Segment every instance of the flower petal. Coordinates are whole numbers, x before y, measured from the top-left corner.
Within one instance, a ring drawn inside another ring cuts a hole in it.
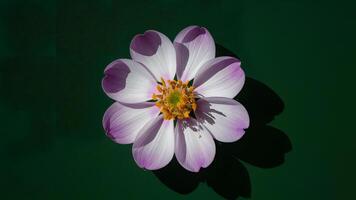
[[[174,41],[177,54],[177,77],[183,81],[190,80],[194,78],[196,73],[201,66],[206,62],[214,58],[215,56],[215,44],[213,39],[211,35],[207,29],[203,27],[193,26],[189,26],[181,31],[176,37]]]
[[[134,159],[139,166],[146,169],[152,170],[159,169],[165,166],[170,162],[173,157],[174,153],[174,133],[173,120],[163,120],[162,114],[149,122],[140,132],[135,142],[134,142],[132,150]]]
[[[132,59],[139,62],[143,64],[152,72],[156,79],[156,80],[160,80],[161,77],[172,80],[174,77],[176,70],[176,55],[174,47],[171,41],[163,34],[157,31],[150,30],[142,34],[136,35],[131,42],[130,47],[130,52]]]
[[[203,126],[199,125],[195,119],[191,118],[186,120],[178,120],[175,131],[175,135],[176,139],[175,144],[175,154],[178,161],[184,168],[190,171],[194,172],[198,172],[201,167],[206,168],[211,164],[214,159],[215,155],[215,145],[214,141],[212,137],[209,133]]]
[[[243,86],[245,81],[245,76],[244,71],[240,67],[241,62],[237,59],[232,57],[218,57],[204,64],[199,70],[194,80],[193,85],[196,89],[194,90],[199,94],[205,97],[222,97],[233,98],[239,93]]]
[[[134,103],[143,102],[151,99],[152,95],[155,91],[157,83],[153,77],[147,69],[143,65],[132,60],[126,59],[118,59],[109,64],[104,71],[105,76],[102,81],[102,87],[105,93],[111,98],[117,101],[127,103]]]
[[[160,111],[154,104],[153,102],[146,102],[138,104],[132,105],[124,105],[120,103],[116,102],[110,106],[105,113],[103,119],[103,127],[106,132],[107,136],[111,138],[114,141],[121,144],[126,144],[133,143],[138,133],[146,123],[147,123],[153,118],[157,117]]]
[[[210,97],[208,98],[202,98],[197,101],[197,109],[195,113],[197,120],[205,126],[214,137],[217,140],[223,142],[232,142],[236,141],[242,137],[245,133],[245,129],[249,127],[249,116],[245,108],[238,102],[232,99],[221,97]]]

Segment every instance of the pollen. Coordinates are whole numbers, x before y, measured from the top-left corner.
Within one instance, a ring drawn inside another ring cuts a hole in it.
[[[163,114],[163,118],[166,120],[182,119],[189,118],[191,111],[195,111],[197,107],[195,100],[194,86],[188,86],[188,81],[183,83],[181,80],[175,81],[177,80],[169,80],[165,81],[162,77],[161,79],[161,83],[157,85],[157,95],[155,92],[152,96],[152,99],[156,101],[156,106],[161,110],[159,111]]]

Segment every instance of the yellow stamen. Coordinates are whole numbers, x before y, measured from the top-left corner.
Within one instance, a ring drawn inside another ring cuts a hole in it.
[[[161,79],[161,84],[157,85],[157,89],[158,93],[152,95],[152,99],[157,101],[155,105],[159,108],[165,120],[169,120],[178,118],[179,119],[189,118],[192,110],[195,111],[197,106],[195,100],[194,86],[188,86],[188,81],[183,83],[181,80],[175,81],[177,80],[169,80],[165,81],[162,77]]]

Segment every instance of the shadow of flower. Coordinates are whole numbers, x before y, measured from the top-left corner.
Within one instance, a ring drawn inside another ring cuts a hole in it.
[[[234,98],[248,110],[250,118],[250,126],[246,131],[245,135],[239,141],[232,143],[223,143],[216,141],[216,155],[212,164],[207,168],[202,170],[198,173],[194,173],[187,171],[181,167],[175,158],[169,165],[162,169],[153,172],[163,184],[175,191],[182,194],[187,194],[195,190],[200,182],[205,182],[218,194],[227,199],[234,199],[240,197],[251,197],[251,187],[249,175],[247,170],[240,160],[261,168],[271,168],[281,165],[284,161],[284,155],[292,149],[291,142],[286,134],[280,130],[268,125],[274,118],[284,110],[284,104],[280,97],[271,89],[264,84],[247,76],[243,90]],[[235,54],[220,45],[216,44],[217,50],[217,56],[230,56],[237,57]],[[208,122],[210,117],[206,116]]]

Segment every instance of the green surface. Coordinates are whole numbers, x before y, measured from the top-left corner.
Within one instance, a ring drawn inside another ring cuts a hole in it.
[[[356,15],[354,3],[343,1],[278,0],[257,2],[252,0],[238,1],[183,1],[179,0],[141,1],[57,1],[0,1],[0,98],[1,128],[0,153],[2,160],[0,167],[1,199],[187,199],[219,199],[223,198],[205,183],[201,183],[194,191],[186,195],[180,194],[167,187],[150,171],[144,171],[137,167],[132,158],[130,145],[117,145],[110,141],[104,134],[101,124],[102,115],[112,101],[103,93],[100,83],[105,66],[114,59],[129,57],[128,47],[133,36],[148,29],[160,30],[172,39],[184,27],[194,24],[208,28],[217,42],[238,55],[248,76],[265,84],[281,97],[285,106],[283,111],[271,124],[285,133],[292,144],[292,151],[286,155],[285,162],[277,167],[265,169],[242,161],[248,172],[251,185],[251,200],[346,199],[354,197],[356,137],[354,129],[355,111],[355,90],[354,77],[356,73]],[[255,150],[261,150],[257,144]]]

